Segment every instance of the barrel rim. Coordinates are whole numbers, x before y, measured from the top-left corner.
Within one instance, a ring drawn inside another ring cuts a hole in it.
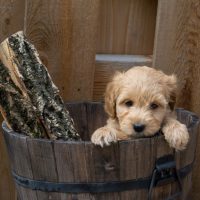
[[[30,140],[41,142],[49,142],[61,144],[65,144],[84,145],[92,145],[96,146],[90,141],[74,141],[54,140],[43,138],[33,138],[29,136],[16,132],[11,129],[9,129],[5,121],[3,121],[2,126],[3,132],[6,132],[7,134],[16,136],[20,138],[24,138]],[[117,143],[121,144],[125,144],[135,142],[135,141],[142,142],[149,140],[150,142],[153,139],[157,138],[158,139],[164,138],[164,136],[162,135],[155,135],[157,136],[150,137],[138,138],[127,140],[118,141]]]
[[[49,142],[61,144],[66,144],[87,145],[92,145],[96,146],[90,141],[74,141],[54,140],[43,138],[33,138],[24,134],[20,134],[20,133],[14,131],[7,126],[6,121],[4,121],[3,120],[2,125],[3,132],[7,132],[5,133],[10,134],[20,137],[18,138],[24,138],[35,141],[42,142]],[[147,140],[152,141],[150,140],[159,139],[164,139],[164,135],[158,134],[160,135],[155,135],[151,137],[135,138],[129,139],[131,140],[125,140],[119,141],[116,143],[123,144],[132,143],[137,141],[138,142],[147,142]],[[195,125],[199,125],[200,120],[198,116],[194,113],[190,111],[186,110],[182,108],[176,108],[175,111],[181,111],[190,115],[192,119],[190,123],[187,127],[187,128],[190,133],[190,129]],[[100,102],[67,102],[69,103],[65,103],[69,105],[80,103],[87,104],[87,103],[94,104],[103,104]]]

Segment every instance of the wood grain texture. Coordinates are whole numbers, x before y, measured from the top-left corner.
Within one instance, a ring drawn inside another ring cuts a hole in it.
[[[176,154],[176,160],[179,168],[182,168],[192,161],[195,150],[198,124],[198,118],[191,113],[183,110],[178,110],[178,119],[189,127],[191,138],[190,143],[187,150],[180,153],[173,150],[169,146],[162,135],[149,138],[143,138],[119,142],[103,148],[94,145],[89,141],[69,142],[58,140],[50,141],[50,140],[30,138],[13,132],[4,125],[3,127],[5,140],[8,148],[8,152],[10,156],[12,169],[19,175],[36,180],[41,180],[45,181],[78,183],[79,182],[95,182],[124,181],[150,177],[154,168],[156,159],[169,154]],[[131,199],[142,200],[147,200],[148,190],[141,189],[120,192],[94,193],[63,193],[43,192],[36,190],[31,190],[21,187],[17,187],[20,200],[39,200],[43,199],[64,200],[105,200],[109,199],[118,200],[127,200]],[[86,112],[88,117],[87,124],[75,117],[79,123],[78,127],[81,127],[81,123],[89,129],[88,133],[93,130],[104,124],[107,117],[103,111],[103,105],[99,103],[83,103],[82,107],[80,102],[77,104],[73,103],[68,105],[72,111],[74,106],[74,115],[78,115],[83,111],[83,107],[86,106]],[[154,188],[154,195],[152,199],[158,200],[162,200],[170,196],[171,190],[173,185],[169,184]],[[191,173],[183,181],[183,191],[184,197],[180,200],[188,200],[187,195],[191,187]],[[177,192],[177,188],[173,187],[173,192]]]
[[[0,185],[0,199],[5,200],[14,200],[16,199],[16,195],[15,188],[11,175],[10,170],[10,163],[8,159],[7,149],[6,148],[4,140],[2,134],[2,132],[0,132],[0,168],[0,174],[1,178]],[[0,125],[2,122],[2,117],[0,117]]]
[[[170,153],[168,154],[172,154],[174,153],[172,148],[170,148],[168,144],[165,140],[161,141],[157,139],[154,140],[154,145],[157,147],[155,148],[153,153],[155,153],[157,159],[158,158],[159,158],[167,154],[165,153],[168,152]],[[154,190],[152,199],[162,200],[165,199],[171,195],[171,186],[174,184],[170,184],[168,185],[160,186],[155,188]]]
[[[153,50],[153,45],[155,29],[156,14],[157,8],[157,0],[109,0],[101,0],[100,11],[100,20],[98,30],[97,52],[100,53],[126,54],[139,54],[147,55],[152,54]]]
[[[88,103],[87,106],[87,127],[89,138],[91,138],[91,136],[96,129],[101,127],[105,125],[108,118],[107,114],[106,114],[102,105],[102,103],[97,102],[95,103]]]
[[[0,42],[4,40],[6,38],[13,33],[22,29],[23,29],[24,19],[24,0],[0,0]],[[11,177],[9,169],[9,163],[7,157],[7,153],[6,153],[4,141],[1,134],[0,135],[0,173],[1,177],[0,186],[0,199],[7,200],[14,200],[16,197],[15,193],[15,188],[12,180]]]
[[[120,146],[120,168],[124,167],[122,168],[124,169],[120,174],[120,180],[132,180],[137,178],[137,169],[136,171],[137,165],[136,167],[137,163],[136,160],[137,160],[136,156],[135,143],[127,141],[126,143],[121,143]],[[137,190],[132,190],[134,191],[125,191],[120,193],[121,199],[121,200],[125,199],[129,200],[133,199],[137,199]],[[132,170],[130,170],[130,165],[131,167]]]
[[[199,130],[198,126],[200,125],[197,123],[196,124],[188,129],[189,133],[194,135],[194,137],[191,137],[188,146],[188,151],[178,152],[177,153],[179,157],[179,162],[180,166],[184,164],[182,163],[190,163],[195,160],[197,155],[192,155],[191,152],[195,152],[195,150],[197,146],[197,141]],[[183,183],[183,187],[187,188],[186,189],[182,198],[185,199],[190,199],[188,198],[195,199],[196,197],[193,198],[192,195],[193,195],[192,192],[191,192],[194,186],[193,180],[192,179],[192,175],[195,176],[195,167],[194,169],[194,173],[190,173],[186,178]],[[179,118],[180,120],[185,121],[185,123],[187,126],[193,121],[192,116],[188,116],[187,113],[188,112],[184,112]]]
[[[57,182],[58,181],[58,177],[57,168],[55,161],[55,156],[54,152],[53,143],[51,140],[44,140],[46,141],[38,140],[32,140],[29,138],[27,138],[27,149],[29,153],[29,156],[31,164],[32,174],[33,172],[33,178],[36,180],[45,180]],[[37,196],[37,200],[44,199],[50,199],[61,200],[61,193],[51,192],[34,191],[34,192]]]
[[[0,0],[0,17],[1,15],[0,22],[0,42],[2,41],[10,35],[18,31],[23,29],[24,19],[24,14],[25,0]]]
[[[11,167],[15,172],[16,173],[22,176],[25,176],[31,179],[33,178],[33,175],[31,167],[30,156],[27,150],[28,147],[27,146],[26,137],[24,136],[20,137],[20,138],[16,135],[13,134],[9,136],[7,135],[5,135],[5,139],[9,156],[11,163]],[[37,196],[36,193],[29,189],[26,189],[22,187],[18,186],[17,185],[18,197],[21,200],[26,199],[37,200]]]
[[[66,106],[74,122],[74,125],[77,131],[80,135],[82,140],[85,141],[89,140],[87,132],[87,118],[86,107],[87,107],[86,103],[81,103],[75,102],[77,103],[70,103],[66,104]],[[77,116],[77,111],[80,114],[78,115]]]
[[[26,0],[25,30],[26,34],[39,51],[42,60],[49,70],[55,83],[61,91],[61,93],[65,100],[92,100],[92,93],[94,74],[94,65],[96,49],[96,41],[97,23],[99,7],[99,0],[61,0],[46,0],[42,1],[38,0]]]
[[[151,66],[152,62],[151,56],[145,56],[137,55],[139,56],[133,55],[123,55],[101,54],[97,54],[96,57],[96,63],[94,79],[93,99],[93,100],[98,101],[102,100],[105,90],[107,84],[115,73],[117,71],[126,71],[132,67],[135,66],[141,66],[145,65],[147,66]]]
[[[197,0],[190,0],[192,1],[184,0],[159,0],[155,44],[153,65],[157,68],[160,69],[169,74],[174,73],[178,76],[179,88],[177,99],[177,106],[183,107],[196,113],[200,115],[200,83],[199,79],[200,75],[200,67],[199,69],[200,61],[200,25],[199,21],[200,11],[200,2]],[[199,189],[200,181],[200,175],[198,167],[200,164],[200,141],[198,145],[196,157],[196,168],[193,175],[193,182],[192,186],[193,190],[192,195],[194,200],[199,199],[200,193]]]

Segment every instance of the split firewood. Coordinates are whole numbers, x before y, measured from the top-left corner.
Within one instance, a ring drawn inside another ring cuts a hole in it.
[[[18,32],[10,37],[0,44],[0,58],[3,64],[6,68],[10,76],[10,78],[26,101],[30,103],[35,110],[42,125],[45,129],[45,133],[47,134],[49,138],[56,139],[62,138],[62,139],[66,140],[75,139],[73,140],[81,139],[74,127],[74,123],[64,105],[63,101],[59,95],[59,91],[52,81],[45,66],[42,63],[36,50],[33,45],[29,43],[23,34],[23,32]],[[4,85],[3,89],[7,91],[7,89]],[[7,93],[11,96],[11,91]],[[19,98],[23,101],[23,98]]]
[[[23,95],[18,87],[13,82],[7,69],[0,60],[0,106],[1,112],[9,128],[13,129],[17,132],[21,132],[28,135],[32,137],[45,137],[45,131],[39,122],[37,114],[30,101],[25,97]]]

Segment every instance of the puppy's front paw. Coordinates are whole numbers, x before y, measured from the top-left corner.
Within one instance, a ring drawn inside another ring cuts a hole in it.
[[[117,141],[117,137],[113,130],[109,129],[111,128],[106,127],[102,127],[102,128],[97,129],[93,134],[91,138],[92,143],[94,143],[96,145],[100,145],[102,147],[105,145],[109,145],[113,142],[116,142]]]
[[[183,124],[177,121],[169,126],[164,127],[163,130],[164,135],[166,140],[168,141],[169,145],[177,150],[184,150],[186,147],[188,143],[189,139],[189,134],[187,130],[187,127]]]

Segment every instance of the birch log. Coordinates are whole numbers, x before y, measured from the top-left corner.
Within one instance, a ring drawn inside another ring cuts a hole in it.
[[[59,91],[52,81],[45,66],[41,62],[38,54],[36,50],[33,45],[29,43],[22,32],[18,32],[7,39],[1,43],[0,48],[0,56],[2,62],[2,66],[5,66],[8,71],[8,74],[10,74],[10,78],[14,84],[19,90],[21,94],[25,99],[29,101],[32,106],[36,111],[36,113],[49,138],[56,139],[63,138],[61,139],[68,140],[72,139],[76,140],[80,138],[74,127],[73,121],[70,116],[68,111],[67,111],[61,98],[59,95]],[[7,91],[9,95],[12,95],[14,91]],[[4,91],[9,87],[3,87]],[[24,105],[24,101],[20,102]],[[13,99],[13,96],[9,97]],[[22,100],[23,98],[18,97]],[[6,116],[3,117],[7,118]]]

